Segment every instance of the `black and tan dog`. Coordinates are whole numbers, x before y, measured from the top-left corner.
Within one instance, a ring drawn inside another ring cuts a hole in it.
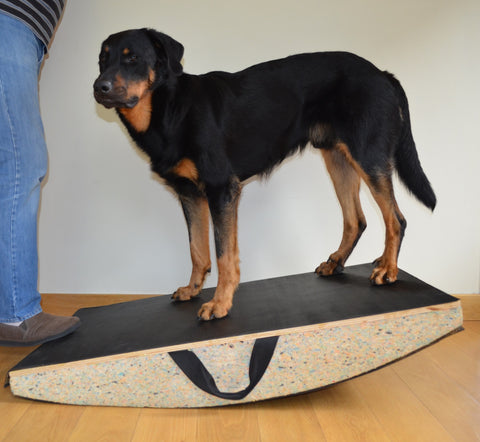
[[[341,272],[348,258],[366,226],[359,198],[360,180],[364,180],[381,210],[386,226],[385,253],[377,259],[370,280],[375,285],[393,283],[397,278],[397,259],[406,224],[395,200],[391,175],[396,170],[404,184],[420,201],[433,210],[437,199],[420,165],[411,131],[407,99],[399,82],[390,73],[381,71],[369,62],[350,53],[330,52],[297,55],[256,65],[237,73],[213,72],[202,75],[184,74],[181,62],[184,47],[169,36],[150,29],[138,29],[113,34],[103,43],[100,55],[100,75],[93,86],[96,101],[108,108],[114,107],[134,140],[150,157],[152,170],[162,177],[178,194],[187,222],[193,268],[189,284],[174,292],[173,299],[184,301],[198,295],[211,266],[208,235],[210,214],[213,221],[218,269],[218,284],[213,299],[202,306],[198,314],[204,320],[225,317],[232,305],[232,298],[240,279],[237,234],[237,209],[243,181],[257,174],[267,174],[286,157],[310,145],[322,152],[343,212],[344,230],[339,249],[315,269],[319,275],[327,276]]]

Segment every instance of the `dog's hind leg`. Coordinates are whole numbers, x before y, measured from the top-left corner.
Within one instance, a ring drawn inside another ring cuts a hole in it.
[[[180,200],[184,213],[188,228],[190,251],[192,263],[192,271],[190,280],[188,285],[180,288],[172,295],[172,299],[183,301],[189,300],[199,294],[203,286],[207,273],[210,272],[211,265],[209,249],[209,216],[210,214],[207,199],[203,196],[195,195],[193,196],[180,196]]]
[[[381,285],[395,282],[398,274],[397,259],[407,223],[404,217],[400,211],[394,196],[393,186],[390,173],[367,180],[366,181],[369,188],[382,213],[386,228],[386,232],[385,247],[383,255],[374,262],[375,267],[370,277],[371,283],[375,285]]]
[[[331,254],[328,260],[316,268],[316,273],[322,276],[327,276],[342,272],[346,261],[366,227],[366,221],[361,206],[359,197],[360,181],[360,177],[354,167],[347,158],[344,152],[336,147],[331,149],[321,149],[327,169],[331,178],[342,210],[344,222],[343,234],[341,242],[337,251]]]
[[[202,306],[198,313],[199,319],[208,320],[215,318],[221,318],[227,315],[232,305],[234,293],[240,281],[239,256],[237,233],[238,214],[238,205],[240,197],[241,187],[238,180],[234,179],[225,187],[207,190],[210,210],[213,222],[214,228],[216,251],[218,270],[218,283],[213,299]]]

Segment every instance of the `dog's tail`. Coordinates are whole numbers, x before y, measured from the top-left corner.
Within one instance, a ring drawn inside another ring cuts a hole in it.
[[[433,211],[436,205],[436,196],[421,166],[417,152],[411,129],[408,101],[405,93],[400,83],[392,74],[385,72],[390,82],[394,87],[400,103],[400,109],[402,121],[402,129],[398,145],[396,146],[395,153],[396,169],[401,180],[417,199]]]

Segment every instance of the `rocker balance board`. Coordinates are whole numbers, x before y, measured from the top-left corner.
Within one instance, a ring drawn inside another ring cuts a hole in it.
[[[368,281],[371,265],[346,267],[344,274],[323,279],[311,273],[243,283],[239,286],[232,311],[226,319],[204,322],[196,321],[196,313],[202,303],[213,295],[213,289],[204,289],[199,299],[184,303],[173,303],[166,295],[107,306],[82,309],[76,313],[82,320],[82,327],[70,336],[40,346],[9,372],[9,380],[13,394],[32,399],[71,404],[172,408],[177,407],[203,407],[235,404],[291,395],[318,389],[366,373],[405,356],[461,328],[463,315],[459,301],[400,270],[398,282],[390,286],[372,287]]]

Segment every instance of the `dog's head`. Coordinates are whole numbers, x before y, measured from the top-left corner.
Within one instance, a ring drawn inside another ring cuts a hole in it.
[[[94,94],[96,101],[108,108],[132,108],[148,93],[160,85],[170,82],[178,76],[182,74],[183,70],[181,63],[184,47],[178,42],[164,34],[151,29],[138,29],[125,31],[111,35],[103,42],[99,58],[100,75],[94,83]]]

